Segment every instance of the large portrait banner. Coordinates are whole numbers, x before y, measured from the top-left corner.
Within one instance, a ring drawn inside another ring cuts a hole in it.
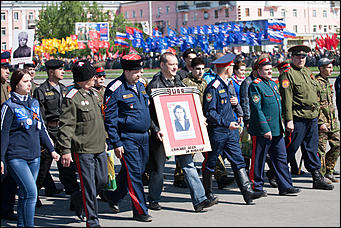
[[[205,118],[202,111],[198,89],[194,87],[177,87],[173,88],[162,88],[152,89],[151,98],[152,96],[154,102],[160,129],[164,133],[163,142],[165,150],[167,156],[180,155],[184,154],[211,151],[211,147],[205,123]]]

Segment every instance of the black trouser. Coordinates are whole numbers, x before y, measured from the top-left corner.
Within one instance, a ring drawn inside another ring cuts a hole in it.
[[[49,171],[53,160],[51,154],[46,149],[42,149],[41,152],[40,162],[40,166],[38,176],[36,182],[37,187],[38,191],[43,187],[45,187],[45,190],[50,191],[56,188],[55,184],[51,175]]]
[[[98,213],[98,204],[96,196],[102,190],[103,190],[108,181],[108,176],[107,159],[106,152],[102,152],[97,154],[85,154],[78,153],[74,154],[75,161],[79,175],[81,188],[81,192],[78,193],[82,195],[82,197],[76,197],[81,198],[83,202],[75,202],[77,205],[81,205],[83,203],[83,205],[87,219],[86,226],[99,226]]]
[[[0,213],[2,217],[3,216],[9,215],[14,213],[15,197],[15,195],[17,191],[17,184],[8,171],[5,163],[5,173],[1,175],[1,181],[0,196],[1,202],[0,200],[1,209]]]

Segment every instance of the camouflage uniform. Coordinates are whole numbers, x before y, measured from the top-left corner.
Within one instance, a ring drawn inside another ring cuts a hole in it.
[[[319,141],[318,152],[321,159],[321,171],[322,175],[333,174],[334,170],[337,160],[340,154],[340,135],[339,131],[340,129],[338,125],[337,120],[335,113],[335,108],[333,102],[333,96],[334,92],[328,78],[327,79],[323,77],[320,74],[315,77],[318,83],[318,95],[320,106],[319,114],[318,118],[319,132]],[[320,125],[325,124],[329,131],[325,132],[320,131]],[[327,140],[330,146],[330,150],[326,151]]]
[[[2,82],[1,83],[1,105],[7,100],[9,99],[10,95],[11,88],[9,83],[6,81]]]

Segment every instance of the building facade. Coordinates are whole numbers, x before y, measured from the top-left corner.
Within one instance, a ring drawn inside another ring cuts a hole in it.
[[[222,22],[279,19],[284,19],[288,30],[297,34],[297,39],[285,39],[284,46],[291,46],[297,44],[315,45],[314,40],[322,34],[329,34],[340,33],[340,1],[152,1],[152,22],[153,26],[157,26],[164,35],[167,35],[167,26],[179,32],[181,27],[189,27],[201,25],[209,25]],[[149,14],[148,1],[132,1],[130,2],[121,4],[120,11],[130,22],[149,21]]]
[[[148,27],[152,21],[152,27],[156,27],[167,36],[167,26],[179,32],[181,27],[189,27],[201,25],[209,25],[222,22],[239,21],[265,20],[270,19],[284,19],[288,30],[297,34],[297,39],[285,39],[284,45],[291,46],[299,43],[314,46],[314,40],[322,34],[329,34],[340,33],[340,1],[97,1],[98,5],[103,5],[104,9],[112,11],[112,15],[115,15],[116,11],[123,14],[125,18],[131,22],[141,23]],[[39,12],[46,1],[1,1],[1,50],[10,49],[12,45],[12,34],[14,29],[23,29],[34,28],[36,22],[39,18]],[[61,1],[49,1],[48,4],[58,3]]]
[[[36,21],[39,20],[39,13],[43,6],[58,4],[62,1],[1,1],[1,50],[9,50],[12,46],[12,38],[13,30],[20,29],[18,30],[29,29],[35,29]],[[122,1],[97,1],[98,5],[103,5],[103,8],[106,12],[108,9],[111,15],[115,15]]]

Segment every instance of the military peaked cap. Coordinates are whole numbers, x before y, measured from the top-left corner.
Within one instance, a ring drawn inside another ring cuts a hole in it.
[[[288,49],[288,52],[292,52],[292,55],[298,55],[307,56],[307,53],[311,51],[311,48],[307,46],[303,45],[298,45],[293,47],[292,47]]]

